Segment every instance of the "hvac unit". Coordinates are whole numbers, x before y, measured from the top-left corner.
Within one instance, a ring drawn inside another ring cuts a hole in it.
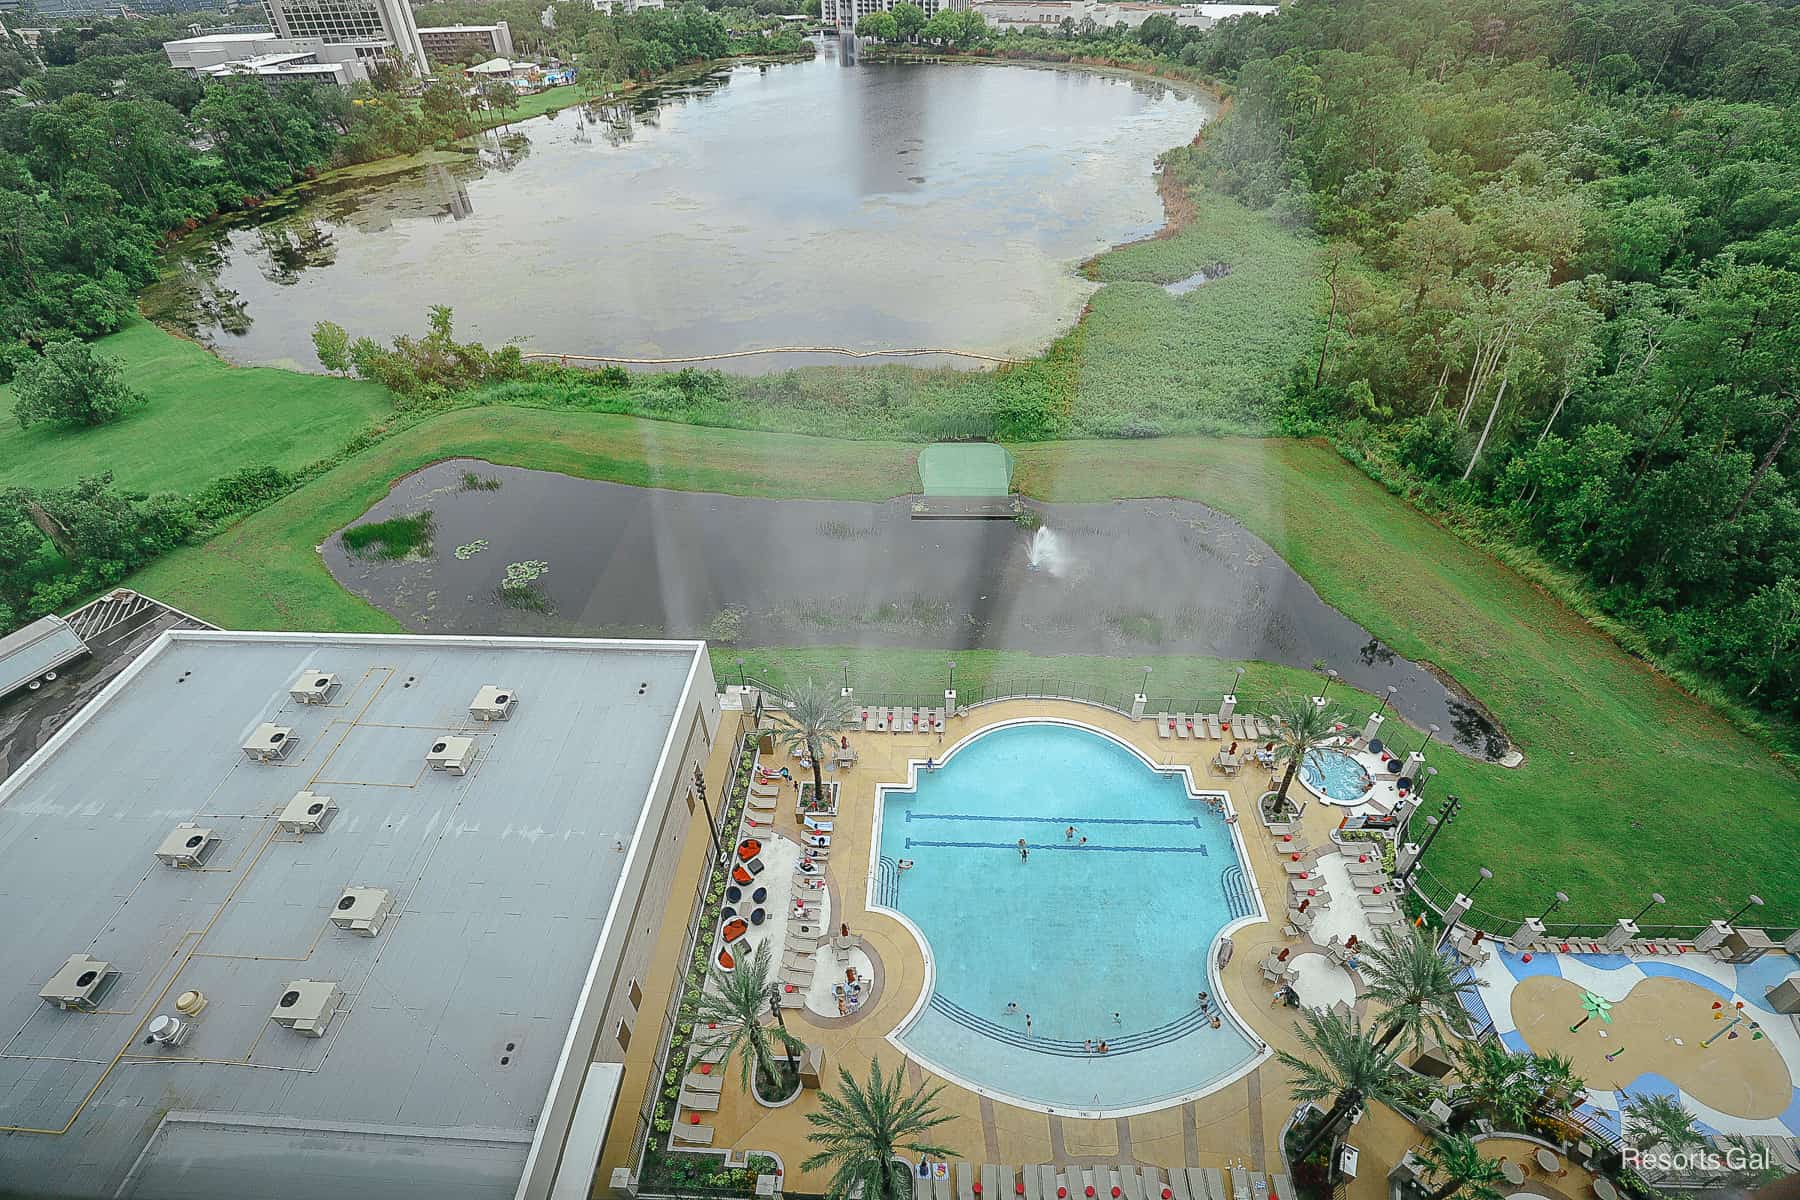
[[[517,692],[511,689],[488,684],[480,689],[469,707],[471,716],[478,721],[490,722],[507,719],[517,700]]]
[[[270,1016],[273,1021],[305,1036],[322,1037],[339,1007],[341,993],[335,981],[301,980],[289,981]]]
[[[98,998],[116,975],[110,963],[92,958],[84,953],[70,955],[61,967],[40,990],[40,998],[66,1010],[88,1012],[98,1008]]]
[[[339,686],[337,675],[309,669],[304,670],[289,690],[292,698],[297,704],[327,704]]]
[[[199,868],[219,840],[212,828],[198,826],[192,823],[181,823],[169,834],[156,852],[156,857],[167,866],[179,868]]]
[[[192,1031],[192,1023],[167,1014],[159,1014],[152,1019],[146,1028],[145,1044],[156,1046],[162,1049],[174,1049],[186,1042]]]
[[[463,776],[473,764],[476,755],[475,739],[468,737],[446,736],[435,740],[426,756],[426,763],[432,769]]]
[[[345,888],[331,915],[331,920],[338,928],[367,937],[373,937],[380,931],[392,908],[392,895],[387,889],[357,886]]]
[[[282,810],[277,819],[277,829],[282,832],[299,833],[321,833],[326,829],[338,807],[331,798],[303,790],[295,795]]]
[[[291,728],[265,722],[257,726],[242,748],[246,756],[254,761],[271,762],[285,758],[295,741]]]

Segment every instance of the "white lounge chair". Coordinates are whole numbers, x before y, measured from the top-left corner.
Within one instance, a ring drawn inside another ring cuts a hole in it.
[[[681,1107],[694,1111],[705,1112],[718,1112],[720,1101],[720,1095],[716,1093],[697,1093],[683,1090],[680,1095],[679,1100]]]
[[[719,1074],[704,1075],[697,1072],[690,1072],[684,1079],[682,1085],[684,1089],[696,1093],[716,1093],[722,1091],[723,1083],[723,1076]]]
[[[712,1126],[703,1124],[692,1124],[678,1123],[674,1128],[673,1137],[676,1142],[693,1146],[709,1146],[713,1143],[714,1131]]]
[[[1155,718],[1159,737],[1166,740],[1174,737],[1174,727],[1172,715],[1166,712],[1156,714]]]
[[[1190,719],[1187,713],[1176,713],[1175,718],[1175,733],[1178,739],[1185,740],[1190,739]]]

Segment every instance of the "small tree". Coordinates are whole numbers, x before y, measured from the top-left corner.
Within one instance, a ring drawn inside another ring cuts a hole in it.
[[[1308,697],[1282,693],[1270,704],[1269,711],[1276,724],[1274,763],[1286,767],[1278,792],[1280,799],[1285,803],[1293,779],[1305,757],[1334,736],[1333,726],[1346,718],[1341,711],[1317,705]]]
[[[1443,1043],[1448,1032],[1462,1037],[1468,1030],[1468,1018],[1461,999],[1478,991],[1479,983],[1439,952],[1434,937],[1419,927],[1406,925],[1385,927],[1377,943],[1365,952],[1363,974],[1368,983],[1367,996],[1384,1006],[1381,1021],[1385,1028],[1378,1044],[1383,1050],[1404,1034],[1411,1049],[1422,1050],[1428,1038]]]
[[[941,1087],[926,1093],[922,1085],[907,1095],[899,1067],[884,1078],[878,1059],[871,1061],[867,1085],[861,1084],[841,1066],[839,1091],[821,1094],[821,1111],[805,1114],[816,1130],[807,1135],[809,1142],[824,1148],[801,1163],[801,1170],[833,1169],[830,1195],[843,1198],[859,1193],[866,1200],[897,1200],[910,1193],[910,1168],[898,1158],[901,1150],[914,1156],[948,1158],[952,1151],[923,1141],[924,1134],[954,1118],[934,1108]]]
[[[821,771],[821,761],[825,754],[836,750],[838,734],[853,727],[851,706],[835,687],[821,686],[809,678],[804,683],[785,690],[768,689],[778,702],[770,711],[779,724],[772,733],[787,750],[799,752],[810,761],[815,785],[815,799],[822,802],[825,796]]]
[[[718,1026],[724,1035],[723,1045],[727,1065],[735,1056],[740,1068],[740,1078],[745,1087],[751,1087],[752,1069],[767,1098],[793,1081],[777,1069],[771,1040],[780,1042],[784,1051],[790,1056],[805,1049],[782,1025],[772,1029],[762,1023],[769,1008],[773,988],[771,944],[766,940],[757,945],[749,960],[738,962],[734,971],[725,972],[715,963],[709,973],[711,990],[703,992],[696,1007],[696,1020]]]
[[[1533,1056],[1513,1052],[1499,1042],[1464,1043],[1458,1052],[1456,1073],[1460,1081],[1457,1102],[1472,1107],[1504,1127],[1515,1130],[1524,1129],[1542,1094],[1542,1089],[1532,1074]]]
[[[1637,1095],[1628,1095],[1623,1105],[1624,1131],[1635,1140],[1639,1151],[1648,1151],[1663,1145],[1676,1152],[1705,1145],[1705,1139],[1696,1126],[1695,1118],[1675,1096],[1645,1093]]]
[[[327,371],[342,374],[349,373],[352,366],[349,351],[349,337],[343,326],[328,320],[321,320],[314,326],[312,338],[318,360]]]
[[[1291,1071],[1291,1093],[1297,1101],[1316,1102],[1331,1096],[1333,1104],[1295,1157],[1304,1161],[1323,1140],[1335,1135],[1368,1101],[1388,1102],[1397,1095],[1398,1084],[1394,1057],[1375,1045],[1354,1015],[1344,1018],[1320,1009],[1307,1009],[1297,1033],[1311,1060],[1278,1049],[1277,1059]]]
[[[16,376],[14,413],[22,429],[40,421],[93,427],[113,421],[130,409],[145,404],[147,398],[124,383],[118,361],[96,355],[90,345],[72,339],[49,342],[42,355],[20,367]]]
[[[1433,1144],[1414,1153],[1437,1184],[1428,1200],[1451,1200],[1455,1196],[1465,1200],[1499,1200],[1500,1193],[1491,1185],[1502,1178],[1502,1170],[1497,1162],[1482,1155],[1472,1139],[1462,1133],[1440,1136]]]
[[[901,0],[892,7],[891,13],[895,23],[898,38],[908,41],[914,40],[924,26],[927,19],[922,7],[910,0]]]

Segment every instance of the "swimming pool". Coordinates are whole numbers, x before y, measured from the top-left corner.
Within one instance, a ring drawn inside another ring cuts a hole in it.
[[[1241,1074],[1257,1061],[1261,1049],[1229,1012],[1220,1013],[1211,961],[1217,935],[1233,921],[1262,913],[1222,813],[1189,791],[1185,774],[1163,773],[1111,736],[1074,723],[1031,721],[998,725],[961,743],[932,772],[915,762],[913,787],[883,789],[871,904],[901,913],[923,940],[932,969],[930,990],[892,1040],[939,1073],[1014,1103],[1056,1112],[1116,1115],[1194,1096]],[[1195,1002],[1200,991],[1209,992],[1222,1026],[1215,1030]],[[1106,1055],[1088,1051],[1088,1040],[1108,1042]]]
[[[1363,798],[1373,788],[1373,781],[1367,770],[1350,755],[1331,749],[1314,749],[1308,753],[1301,766],[1299,774],[1303,783],[1314,792],[1339,802],[1354,802]]]

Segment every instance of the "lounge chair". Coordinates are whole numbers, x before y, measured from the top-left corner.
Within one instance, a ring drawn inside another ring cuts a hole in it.
[[[1147,1200],[1161,1200],[1161,1191],[1164,1186],[1159,1168],[1154,1167],[1145,1167],[1140,1169],[1144,1191]]]
[[[1254,1200],[1248,1172],[1244,1169],[1239,1167],[1232,1167],[1230,1171],[1231,1200]]]
[[[1191,719],[1187,713],[1176,713],[1175,718],[1175,732],[1177,737],[1182,740],[1190,739]]]
[[[1387,894],[1375,895],[1359,892],[1357,897],[1359,904],[1365,909],[1370,910],[1393,909],[1391,899]]]
[[[888,730],[890,722],[891,710],[885,707],[876,709],[874,728],[875,732],[884,732]]]
[[[778,785],[753,781],[749,786],[749,793],[756,796],[777,797],[780,790]]]
[[[1173,718],[1171,714],[1164,712],[1156,715],[1155,719],[1159,737],[1166,740],[1174,736]]]
[[[681,1107],[694,1111],[705,1112],[715,1112],[719,1110],[720,1098],[719,1093],[695,1093],[684,1089],[680,1094],[679,1101]]]
[[[952,1200],[951,1184],[948,1172],[939,1177],[934,1170],[932,1182],[932,1200]]]
[[[779,1007],[783,1009],[792,1010],[804,1009],[806,1003],[804,986],[796,984],[796,990],[790,992],[784,989],[778,990]]]
[[[1205,718],[1207,729],[1207,735],[1214,740],[1224,740],[1222,727],[1216,715],[1208,714]]]
[[[1352,859],[1346,859],[1345,864],[1346,869],[1353,879],[1387,879],[1387,873],[1381,864],[1373,862],[1367,863],[1362,863]]]
[[[959,1162],[955,1165],[959,1200],[974,1200],[975,1195],[973,1190],[974,1174],[973,1168],[966,1162]]]
[[[697,1045],[695,1050],[699,1051],[693,1060],[697,1063],[706,1063],[716,1065],[723,1063],[727,1047],[723,1044],[717,1045]]]
[[[1038,1173],[1041,1200],[1056,1200],[1057,1174],[1055,1166],[1047,1164],[1040,1164],[1036,1169]]]
[[[765,813],[759,814],[759,810],[751,810],[744,816],[744,822],[747,827],[760,830],[769,830],[773,828],[773,813]]]
[[[1390,908],[1386,909],[1371,910],[1364,913],[1365,918],[1372,926],[1384,926],[1395,925],[1403,922],[1405,918],[1396,910]]]
[[[1174,1167],[1169,1169],[1168,1186],[1173,1194],[1173,1200],[1204,1200],[1204,1197],[1196,1197],[1191,1190],[1188,1177],[1189,1169],[1182,1167]]]
[[[816,960],[813,950],[797,951],[791,949],[783,952],[783,969],[798,972],[810,972],[816,968]]]
[[[934,732],[943,732],[946,727],[947,714],[945,708],[941,706],[932,710],[932,723]]]
[[[834,831],[834,823],[833,818],[808,814],[803,819],[804,828],[810,832],[828,833]]]
[[[704,1075],[691,1071],[685,1078],[682,1085],[684,1089],[695,1093],[720,1092],[723,1086],[723,1076],[718,1074]]]
[[[1122,1184],[1125,1200],[1145,1200],[1145,1196],[1142,1177],[1137,1168],[1128,1165],[1122,1167],[1119,1173]]]
[[[915,710],[911,707],[902,707],[897,712],[892,731],[897,733],[914,731],[915,726]]]
[[[1269,1191],[1271,1200],[1297,1200],[1290,1177],[1282,1173],[1270,1173],[1269,1178]]]
[[[983,1196],[1003,1200],[1005,1196],[1010,1194],[1010,1190],[1004,1194],[1000,1189],[998,1168],[991,1164],[984,1164],[981,1168],[980,1174]]]
[[[679,1143],[692,1146],[709,1146],[713,1143],[714,1131],[711,1125],[678,1123],[673,1130],[673,1140]]]
[[[1039,1165],[1028,1164],[1022,1170],[1021,1179],[1024,1185],[1025,1200],[1046,1200],[1045,1194],[1041,1189],[1042,1178]],[[1048,1194],[1047,1200],[1055,1200],[1054,1186]]]
[[[864,709],[860,713],[860,718],[862,727],[865,732],[872,732],[876,731],[876,724],[877,718],[874,710]]]
[[[1310,879],[1320,878],[1316,862],[1309,860],[1303,856],[1299,861],[1294,861],[1291,855],[1281,863],[1285,871],[1289,876],[1297,877],[1304,876]]]
[[[1203,1168],[1202,1173],[1211,1200],[1231,1200],[1225,1182],[1223,1174],[1218,1168]]]

